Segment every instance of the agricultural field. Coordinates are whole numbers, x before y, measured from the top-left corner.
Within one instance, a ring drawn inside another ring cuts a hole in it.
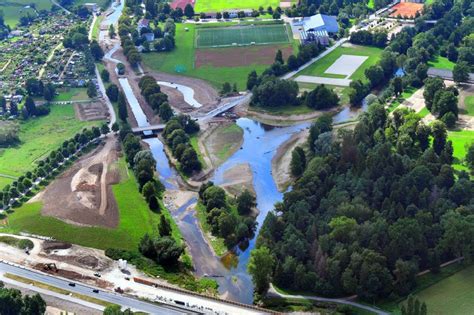
[[[13,28],[19,21],[22,16],[29,14],[33,16],[37,14],[33,8],[24,8],[32,3],[36,5],[36,10],[50,10],[53,3],[49,0],[38,0],[34,1],[28,0],[7,0],[5,1],[0,1],[0,11],[3,11],[6,24]]]
[[[428,62],[428,66],[431,67],[438,69],[444,69],[453,70],[455,65],[455,63],[451,62],[448,58],[438,55],[436,56],[435,56],[433,60]]]
[[[74,109],[72,105],[51,105],[51,111],[49,115],[28,120],[20,123],[20,130],[19,134],[20,142],[17,146],[6,148],[0,151],[0,173],[12,176],[22,176],[25,172],[34,168],[34,163],[47,155],[53,150],[59,147],[63,141],[72,137],[84,128],[100,124],[100,122],[83,122],[76,119]]]
[[[270,6],[274,9],[280,5],[280,0],[197,0],[195,6],[194,5],[195,12],[220,12],[228,10],[243,9],[257,9],[261,6],[266,9]]]
[[[15,210],[12,214],[8,216],[8,224],[7,229],[13,232],[25,231],[36,234],[50,236],[60,240],[84,246],[102,249],[112,248],[120,248],[130,250],[136,250],[137,245],[144,234],[156,232],[156,228],[159,221],[160,215],[149,210],[148,206],[137,188],[137,183],[133,173],[128,171],[125,160],[123,158],[119,160],[120,173],[122,176],[120,183],[111,187],[116,199],[119,211],[119,226],[113,229],[98,227],[83,227],[66,223],[56,218],[41,215],[42,202],[27,203]]]
[[[143,64],[147,67],[152,70],[204,79],[220,90],[223,82],[237,83],[238,88],[243,91],[246,87],[247,75],[254,69],[259,73],[263,72],[268,66],[273,63],[275,54],[278,49],[281,49],[285,58],[295,49],[293,43],[289,43],[276,45],[265,45],[242,47],[212,48],[195,48],[195,36],[196,29],[204,28],[204,26],[197,26],[193,24],[176,24],[176,48],[170,52],[150,53],[142,54]],[[206,24],[206,29],[210,26]],[[188,31],[184,30],[188,27]]]
[[[232,46],[268,44],[285,43],[289,43],[289,37],[286,26],[283,24],[278,24],[274,25],[261,25],[251,26],[253,25],[231,27],[213,28],[202,28],[196,30],[196,47],[199,48],[224,47]]]

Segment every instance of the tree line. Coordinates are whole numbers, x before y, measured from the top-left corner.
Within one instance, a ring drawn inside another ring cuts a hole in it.
[[[174,115],[173,111],[168,102],[168,96],[160,91],[161,89],[154,77],[148,75],[142,77],[139,82],[139,87],[143,96],[152,109],[159,115],[161,119],[165,122],[169,121]]]

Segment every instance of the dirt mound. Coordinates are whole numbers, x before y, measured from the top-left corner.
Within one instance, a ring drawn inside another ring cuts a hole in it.
[[[42,247],[43,251],[47,252],[55,250],[68,249],[72,247],[72,244],[70,243],[55,241],[44,241]]]
[[[33,268],[52,275],[62,277],[67,279],[79,281],[102,288],[109,288],[113,286],[113,284],[107,281],[89,276],[81,274],[77,272],[63,269],[59,269],[55,270],[45,269],[43,264],[35,264]]]
[[[90,255],[86,256],[80,257],[76,260],[80,263],[84,265],[88,266],[92,268],[97,268],[99,265],[99,259],[93,256],[89,256]]]

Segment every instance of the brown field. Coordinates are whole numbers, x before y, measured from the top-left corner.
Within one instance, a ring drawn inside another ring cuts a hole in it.
[[[187,4],[191,4],[194,8],[195,1],[193,0],[174,0],[170,5],[173,9],[180,8],[184,10]]]
[[[105,104],[101,101],[97,101],[95,102],[75,103],[74,106],[75,111],[78,118],[83,121],[88,121],[103,120],[107,119],[109,115],[108,110]]]
[[[421,13],[423,6],[423,4],[417,3],[401,2],[391,8],[394,10],[390,15],[390,17],[395,17],[399,16],[411,18],[415,17],[416,13],[419,12]]]
[[[265,46],[239,47],[204,49],[196,49],[195,62],[196,69],[203,66],[222,67],[230,67],[247,66],[255,64],[262,64],[269,65],[274,62],[275,55],[278,49],[282,50],[284,61],[293,51],[292,46],[270,45]]]

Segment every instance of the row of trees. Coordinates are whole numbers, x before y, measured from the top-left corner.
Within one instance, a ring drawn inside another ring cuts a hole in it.
[[[425,81],[425,88],[423,94],[425,101],[426,108],[435,115],[449,127],[454,127],[456,121],[458,117],[458,90],[454,86],[446,87],[443,80],[438,77],[434,78],[427,78]]]
[[[35,185],[53,177],[58,173],[58,169],[66,163],[70,159],[74,157],[87,147],[88,144],[97,139],[103,134],[110,132],[108,127],[105,123],[101,128],[95,127],[91,129],[85,129],[80,133],[77,134],[72,138],[63,142],[60,148],[51,152],[48,157],[38,162],[37,166],[33,171],[29,171],[10,184],[6,185],[0,193],[0,208],[8,207],[11,204],[15,204],[15,199],[26,193]]]
[[[168,121],[162,134],[173,155],[179,163],[179,169],[187,175],[191,175],[193,173],[201,170],[202,166],[199,160],[197,153],[190,143],[190,135],[197,133],[200,129],[198,123],[195,121],[188,115],[179,115],[172,118]]]
[[[174,115],[173,111],[168,103],[168,96],[162,92],[155,78],[151,76],[147,75],[142,77],[139,82],[139,86],[141,93],[144,97],[155,113],[158,113],[161,119],[166,122],[170,120]]]
[[[243,241],[253,237],[256,228],[256,224],[253,217],[248,216],[256,205],[255,196],[247,190],[243,191],[232,204],[222,187],[216,186],[211,182],[201,185],[199,192],[199,202],[204,206],[206,213],[206,219],[211,228],[211,231],[213,235],[223,238],[227,247],[231,248]],[[237,209],[237,214],[232,210]]]
[[[407,109],[397,109],[390,118],[382,105],[375,101],[361,118],[354,130],[331,131],[329,117],[318,120],[311,128],[309,152],[305,156],[308,160],[305,170],[293,187],[292,191],[285,194],[282,203],[275,206],[275,211],[267,216],[257,242],[258,250],[253,254],[255,267],[250,272],[263,283],[256,285],[261,294],[271,280],[283,288],[309,291],[319,294],[333,296],[356,294],[368,301],[394,294],[405,296],[416,286],[416,273],[427,268],[438,273],[440,262],[463,256],[471,260],[474,256],[470,243],[474,241],[473,209],[474,185],[465,172],[459,172],[456,178],[452,166],[453,144],[447,140],[446,126],[439,120],[428,126],[424,125],[418,115]],[[267,274],[259,274],[265,269]]]
[[[385,47],[387,42],[387,33],[382,31],[372,32],[365,30],[361,30],[356,32],[351,33],[350,38],[350,42],[354,44],[365,45],[371,45],[379,47]]]

